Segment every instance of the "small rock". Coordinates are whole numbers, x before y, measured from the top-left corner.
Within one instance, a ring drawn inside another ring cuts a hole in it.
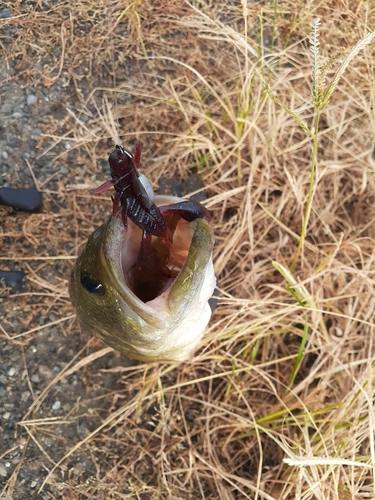
[[[31,488],[35,488],[37,484],[37,482],[36,481],[32,481],[30,485]]]
[[[52,311],[50,314],[49,312],[49,320],[52,322],[56,321],[57,317],[56,316]]]
[[[6,103],[1,106],[1,112],[5,114],[10,114],[10,113],[12,109],[12,107],[10,103]]]
[[[0,19],[8,18],[12,17],[12,13],[10,9],[6,8],[0,11]]]
[[[195,173],[190,175],[182,184],[182,196],[184,196],[191,192],[204,188],[204,184],[199,174]],[[195,194],[190,197],[191,200],[198,202],[204,202],[207,198],[207,193],[203,190],[199,191],[201,192]]]
[[[63,174],[67,174],[69,173],[69,169],[67,167],[63,166],[60,167],[60,172]]]
[[[55,338],[58,334],[58,328],[55,326],[50,328],[50,337],[52,337],[48,340],[54,340],[54,336]]]
[[[1,374],[0,377],[0,382],[2,385],[6,385],[8,382],[7,377],[3,374]]]
[[[5,151],[3,151],[2,154],[2,158],[6,160],[7,158],[8,160],[8,153]]]
[[[21,394],[21,400],[24,402],[26,402],[29,398],[31,394],[30,395],[30,391],[23,391]]]
[[[6,143],[7,147],[11,149],[12,151],[12,149],[21,147],[22,143],[21,144],[21,140],[16,137],[12,137],[10,141]]]
[[[27,104],[28,106],[32,105],[36,103],[37,99],[35,95],[30,94],[30,95],[27,96]]]
[[[0,398],[4,396],[6,393],[4,386],[0,385]]]
[[[39,137],[41,135],[42,131],[40,128],[34,128],[32,131],[31,135],[34,137]]]
[[[78,433],[81,439],[84,439],[89,433],[89,432],[84,423],[85,422],[81,422],[78,427]]]
[[[55,365],[53,368],[53,372],[56,374],[60,373],[61,372],[61,368],[59,366]]]
[[[40,379],[39,374],[36,373],[31,376],[31,381],[35,383],[41,382],[40,381]]]
[[[12,116],[14,116],[12,117],[18,119],[21,118],[23,116],[21,112],[17,111],[15,112],[14,112]]]
[[[10,412],[5,412],[3,415],[4,420],[8,420],[10,418],[11,414]]]
[[[0,475],[1,477],[5,477],[7,476],[7,472],[6,468],[4,464],[0,462]]]
[[[13,366],[8,372],[9,377],[13,377],[16,373],[16,370]]]
[[[164,195],[182,196],[181,195],[181,185],[177,180],[168,178],[163,176],[159,180],[159,194]]]
[[[31,479],[31,475],[26,471],[24,469],[20,469],[19,474],[19,475],[22,479],[29,480]]]
[[[52,406],[52,410],[59,410],[61,407],[61,403],[60,401],[56,401]]]
[[[44,439],[44,443],[47,447],[51,447],[54,443],[55,444],[53,440],[51,438],[47,437],[45,438]]]
[[[49,165],[50,161],[50,157],[43,156],[43,157],[38,158],[35,163],[39,167],[45,167]]]

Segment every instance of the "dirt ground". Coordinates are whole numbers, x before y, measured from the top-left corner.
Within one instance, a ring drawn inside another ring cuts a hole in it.
[[[221,2],[70,0],[0,1],[0,187],[35,187],[43,194],[43,207],[34,215],[0,205],[0,269],[25,271],[24,288],[16,293],[2,291],[0,301],[0,499],[206,499],[373,498],[373,385],[374,234],[373,118],[372,43],[340,83],[340,97],[333,96],[323,112],[312,104],[309,36],[316,16],[322,17],[321,51],[324,55],[320,85],[327,85],[345,54],[370,30],[373,8],[369,2],[263,2]],[[215,263],[221,294],[204,341],[192,362],[148,365],[130,361],[81,330],[69,298],[68,285],[71,268],[91,233],[111,215],[111,202],[108,193],[94,197],[88,192],[109,178],[108,154],[114,146],[108,108],[118,117],[118,133],[130,151],[138,138],[144,143],[142,169],[156,188],[162,175],[183,181],[197,171],[204,182],[215,229]],[[319,457],[345,461],[314,464]],[[296,461],[290,467],[282,461],[285,456]],[[314,153],[319,168],[311,167]],[[305,208],[311,194],[311,212]]]
[[[97,351],[101,347],[78,329],[67,292],[67,284],[71,267],[82,241],[77,225],[71,218],[72,211],[83,207],[91,213],[86,223],[87,234],[102,222],[109,208],[108,204],[90,203],[87,189],[81,192],[70,191],[67,185],[95,181],[103,178],[100,168],[108,175],[108,163],[92,164],[91,172],[85,172],[77,151],[69,151],[71,145],[68,139],[56,145],[53,139],[41,140],[41,135],[49,132],[52,123],[56,134],[64,134],[63,122],[67,115],[67,106],[75,110],[79,102],[78,93],[87,94],[95,83],[79,78],[79,86],[64,85],[64,78],[58,78],[53,86],[35,85],[22,73],[23,56],[1,65],[0,74],[1,85],[0,128],[1,180],[3,187],[36,187],[43,191],[43,205],[39,213],[31,215],[8,207],[0,207],[1,225],[1,268],[5,270],[15,269],[26,271],[25,288],[18,294],[5,294],[0,303],[1,330],[0,383],[1,416],[0,439],[0,482],[5,486],[14,481],[10,498],[24,500],[31,498],[68,498],[67,494],[61,493],[52,485],[47,485],[42,493],[37,493],[50,466],[62,458],[71,445],[85,438],[102,420],[103,416],[117,409],[122,398],[126,396],[119,377],[115,370],[117,366],[125,367],[130,364],[128,360],[114,352],[109,352],[78,372],[67,376],[63,374],[73,361]],[[94,476],[97,470],[105,466],[99,463],[92,453],[88,452],[74,458],[64,473],[83,482]],[[29,421],[33,427],[41,417],[46,424],[36,442],[20,423]],[[13,12],[13,2],[1,2],[0,18],[5,15],[8,6]],[[2,30],[11,37],[13,28],[2,20]],[[21,7],[24,12],[36,7],[32,2]],[[54,65],[54,58],[51,54],[42,63]],[[98,78],[97,84],[107,85],[109,78]],[[54,255],[65,256],[60,260],[48,259]],[[52,381],[52,388],[45,393]]]

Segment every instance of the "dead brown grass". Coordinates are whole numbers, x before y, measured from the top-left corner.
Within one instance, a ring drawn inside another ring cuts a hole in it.
[[[66,137],[77,152],[77,163],[68,184],[56,177],[55,189],[43,188],[50,210],[27,218],[15,230],[13,221],[5,222],[2,236],[8,241],[4,258],[28,261],[30,292],[9,298],[13,305],[1,327],[10,342],[29,343],[37,329],[37,316],[57,309],[63,336],[76,335],[79,326],[71,321],[67,282],[72,260],[95,226],[104,220],[110,206],[105,199],[93,202],[88,194],[99,158],[105,158],[115,131],[110,127],[106,99],[120,125],[118,132],[125,144],[141,137],[144,145],[144,171],[155,183],[162,174],[184,178],[194,166],[201,172],[210,196],[207,204],[213,215],[216,235],[215,264],[221,291],[219,305],[200,350],[190,363],[114,368],[122,384],[122,391],[109,391],[105,401],[109,411],[97,410],[97,400],[87,398],[87,411],[96,412],[101,422],[77,443],[66,442],[60,461],[52,460],[41,441],[46,430],[57,447],[60,437],[53,431],[66,422],[76,424],[80,402],[56,423],[40,411],[41,400],[66,372],[56,377],[20,423],[28,440],[34,440],[46,462],[47,475],[40,489],[71,499],[87,498],[322,499],[372,498],[374,494],[374,352],[375,257],[374,162],[374,43],[365,48],[347,69],[320,120],[316,171],[311,212],[302,252],[296,254],[308,191],[313,143],[289,109],[312,130],[311,61],[308,39],[315,17],[321,17],[320,56],[327,65],[327,84],[345,54],[369,31],[373,30],[374,6],[361,0],[345,1],[249,3],[245,12],[240,2],[143,2],[78,0],[74,2],[35,2],[27,12],[22,2],[14,2],[12,25],[20,29],[3,47],[7,62],[18,60],[12,78],[52,87],[57,81],[72,85],[81,104],[68,112],[63,121],[49,120],[37,147],[51,150]],[[68,464],[83,452],[96,463],[96,473],[82,481]],[[88,356],[74,357],[66,369],[80,373],[94,361]],[[11,498],[15,476],[5,486],[3,498]],[[20,331],[19,308],[30,326]],[[54,67],[42,64],[48,55]],[[94,358],[108,353],[97,349]],[[93,91],[83,94],[84,85]]]

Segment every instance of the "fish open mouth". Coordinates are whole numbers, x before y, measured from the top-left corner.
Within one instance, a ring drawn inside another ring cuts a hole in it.
[[[150,246],[141,249],[142,231],[129,220],[128,228],[124,235],[121,252],[121,262],[124,279],[128,288],[144,303],[150,302],[167,291],[180,272],[186,260],[193,237],[195,224],[187,221],[176,215],[165,215],[165,222],[172,235],[172,245],[152,235]]]
[[[211,310],[208,303],[216,284],[212,259],[214,240],[209,222],[203,218],[198,218],[189,223],[171,211],[163,218],[172,235],[172,243],[156,237],[149,238],[146,247],[142,246],[143,231],[130,220],[125,231],[120,211],[91,235],[84,250],[73,269],[70,285],[70,291],[79,319],[88,330],[109,345],[130,357],[142,361],[188,360],[201,338],[211,315]],[[186,200],[167,196],[157,196],[154,202],[160,206],[172,205]]]

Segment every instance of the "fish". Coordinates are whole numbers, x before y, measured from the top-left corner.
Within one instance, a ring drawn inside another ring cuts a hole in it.
[[[213,231],[208,217],[191,215],[187,216],[178,207],[189,207],[191,202],[182,198],[158,195],[152,201],[161,210],[169,238],[160,238],[145,231],[133,217],[127,218],[125,228],[122,210],[115,211],[104,224],[93,232],[72,270],[69,287],[71,299],[78,318],[83,328],[129,358],[143,362],[182,361],[191,359],[202,338],[211,316],[211,309],[208,302],[214,292],[216,281],[212,258],[214,243]]]

